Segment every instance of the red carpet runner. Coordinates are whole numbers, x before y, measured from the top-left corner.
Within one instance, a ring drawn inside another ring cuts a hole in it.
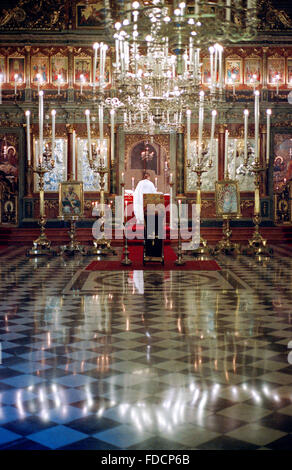
[[[164,245],[164,255],[165,261],[164,266],[160,263],[156,262],[148,263],[143,267],[143,246],[136,245],[134,246],[129,246],[129,257],[132,262],[131,266],[125,266],[121,264],[120,260],[114,261],[100,260],[102,261],[92,261],[86,268],[86,270],[93,271],[112,271],[127,270],[125,271],[134,270],[170,270],[193,271],[215,271],[220,270],[220,267],[215,260],[202,260],[186,261],[185,265],[181,266],[178,266],[174,263],[177,258],[177,256],[173,249],[168,245]]]

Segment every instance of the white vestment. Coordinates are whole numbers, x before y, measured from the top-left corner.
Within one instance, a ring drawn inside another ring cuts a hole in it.
[[[143,198],[143,195],[149,193],[157,193],[156,189],[154,185],[150,180],[146,179],[142,180],[138,183],[134,192],[133,198],[134,212],[137,222],[137,224],[144,224]]]

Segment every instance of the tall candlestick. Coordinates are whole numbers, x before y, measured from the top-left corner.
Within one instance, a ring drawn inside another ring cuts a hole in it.
[[[248,158],[247,149],[248,131],[248,119],[249,113],[248,109],[245,109],[244,112],[244,163],[247,164]]]
[[[226,19],[227,21],[231,21],[231,0],[226,0]]]
[[[103,111],[103,107],[101,104],[99,107],[99,127],[100,145],[100,154],[103,158],[104,144],[104,139],[103,122],[103,118],[104,114]]]
[[[114,159],[114,137],[115,115],[115,110],[113,109],[112,108],[110,112],[111,120],[111,160],[113,163]]]
[[[211,91],[212,91],[214,84],[214,63],[213,65],[214,57],[214,48],[212,45],[210,48],[209,46],[210,58],[210,69],[211,87]]]
[[[31,146],[30,137],[30,112],[28,109],[25,113],[26,117],[26,128],[27,146],[27,159],[29,166],[31,163],[31,149],[30,144]]]
[[[254,110],[255,114],[255,161],[258,162],[259,156],[259,141],[258,143],[259,137],[259,94],[260,94],[258,90],[256,90],[254,94],[255,96],[255,106]]]
[[[92,161],[92,150],[91,141],[90,124],[90,110],[87,109],[85,112],[86,116],[87,132],[88,140],[88,144],[89,160]]]
[[[190,158],[190,144],[191,126],[191,110],[187,110],[186,112],[187,118],[187,160],[191,159]]]
[[[215,123],[217,112],[216,110],[212,110],[212,116],[211,129],[211,133],[210,150],[210,163],[212,163],[214,155],[214,141],[215,127]]]
[[[54,159],[55,143],[55,124],[56,110],[53,109],[51,112],[52,118],[52,159]]]
[[[42,165],[43,155],[43,120],[44,116],[43,103],[43,96],[44,92],[40,90],[39,95],[39,162],[40,166]]]
[[[225,166],[225,176],[226,178],[229,177],[228,166],[228,138],[229,134],[228,130],[225,130]]]
[[[270,147],[270,121],[271,113],[272,113],[271,109],[267,109],[266,111],[267,115],[267,120],[266,127],[267,125],[266,142],[266,161],[267,165],[269,163]]]
[[[199,121],[198,140],[198,162],[199,166],[201,162],[202,148],[202,142],[203,130],[204,110],[204,93],[202,90],[200,93],[199,116]]]
[[[97,51],[99,47],[99,43],[95,43],[93,44],[94,52],[94,57],[93,74],[93,88],[95,91],[96,83],[96,76],[97,58]]]

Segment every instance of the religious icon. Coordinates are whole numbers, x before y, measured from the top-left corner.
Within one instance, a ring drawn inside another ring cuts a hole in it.
[[[260,58],[246,58],[244,62],[244,78],[245,84],[250,85],[257,82],[260,83],[261,81],[261,63]]]
[[[104,6],[103,1],[97,1],[94,3],[89,4],[85,2],[76,6],[76,26],[79,28],[85,28],[100,27],[103,25],[104,15]]]
[[[283,58],[268,58],[268,84],[270,84],[274,85],[278,83],[278,84],[282,84],[284,83],[285,71],[285,59]]]
[[[226,68],[226,77],[225,79],[227,84],[233,82],[231,83],[240,84],[242,81],[242,60],[240,59],[226,59],[226,64],[225,62]]]
[[[289,134],[275,134],[275,149],[274,147],[275,156],[273,166],[273,175],[274,191],[281,190],[292,178],[292,136]]]
[[[79,84],[84,80],[87,84],[91,83],[91,59],[90,57],[86,58],[76,57],[74,59],[74,82]]]
[[[8,60],[8,65],[9,83],[14,83],[15,81],[15,77],[17,74],[17,80],[20,84],[20,82],[24,83],[25,79],[25,59],[21,57],[9,57]]]
[[[57,56],[53,56],[51,59],[51,80],[53,85],[58,85],[59,79],[59,75],[61,78],[63,83],[68,83],[68,57]]]
[[[59,215],[61,216],[70,218],[72,216],[82,216],[83,214],[84,201],[83,194],[83,183],[76,181],[69,181],[60,183],[59,188]]]
[[[49,58],[47,57],[32,56],[31,59],[31,83],[35,85],[37,85],[40,80],[42,84],[44,84],[48,83],[49,79]]]
[[[235,216],[239,216],[240,214],[239,189],[237,181],[229,180],[223,180],[215,182],[216,212],[217,216],[229,216],[227,215]]]

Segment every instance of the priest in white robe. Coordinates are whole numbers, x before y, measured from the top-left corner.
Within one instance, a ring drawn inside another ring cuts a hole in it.
[[[137,224],[144,224],[143,196],[144,194],[155,193],[157,192],[155,187],[154,185],[150,180],[150,174],[146,172],[144,175],[144,179],[140,181],[138,183],[134,192],[133,198],[134,212],[137,222]]]

